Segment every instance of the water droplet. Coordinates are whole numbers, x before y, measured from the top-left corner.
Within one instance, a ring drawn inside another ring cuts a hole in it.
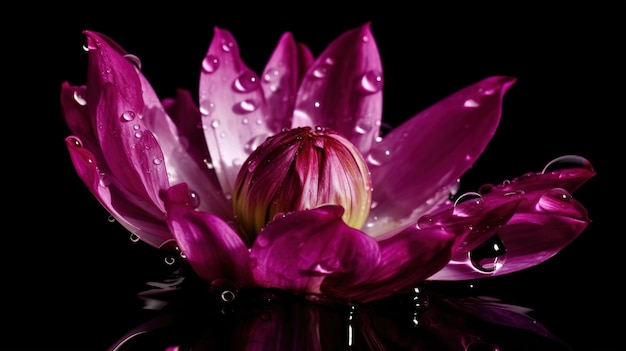
[[[361,86],[365,92],[370,93],[375,93],[381,90],[383,86],[383,74],[379,71],[370,70],[363,75],[361,81]]]
[[[199,109],[202,116],[204,117],[209,116],[214,112],[216,108],[215,103],[210,100],[206,99],[205,99],[200,102],[200,104]]]
[[[125,54],[124,57],[130,61],[137,69],[141,70],[142,66],[141,59],[140,61],[139,57],[133,54]]]
[[[212,128],[216,129],[217,128],[220,126],[220,121],[217,119],[213,119],[210,124]]]
[[[235,92],[246,93],[254,90],[259,87],[259,79],[257,75],[253,72],[248,70],[244,72],[237,78],[233,81],[233,85],[232,87]]]
[[[159,165],[163,163],[163,158],[158,157],[153,159],[153,164],[155,165]]]
[[[222,302],[230,302],[236,299],[238,292],[238,288],[235,283],[227,279],[216,279],[211,282],[209,289],[210,292],[217,295]]]
[[[86,86],[82,86],[74,90],[73,97],[77,104],[81,106],[85,106],[87,103],[85,96],[84,98],[86,91]]]
[[[165,257],[164,260],[167,265],[174,265],[174,264],[176,261],[175,257],[171,255],[169,255]]]
[[[122,113],[121,118],[122,121],[127,122],[134,120],[136,116],[135,112],[131,111],[126,111]]]
[[[366,159],[368,163],[375,166],[379,166],[390,160],[391,156],[391,154],[390,150],[375,148],[367,155]]]
[[[266,134],[258,134],[252,138],[247,142],[244,145],[244,151],[249,154],[253,151],[257,149],[267,138],[270,135]]]
[[[200,199],[198,193],[192,190],[189,190],[188,193],[188,199],[189,205],[193,208],[197,208],[200,204]]]
[[[567,190],[560,188],[553,188],[548,191],[542,195],[537,204],[537,207],[542,210],[552,212],[557,212],[562,210],[570,206],[572,200],[572,196]]]
[[[247,99],[235,104],[234,104],[232,108],[233,112],[240,114],[245,114],[250,113],[255,111],[259,106],[260,105],[258,101],[254,99]]]
[[[474,192],[468,192],[458,197],[454,203],[454,207],[453,214],[462,217],[468,217],[476,215],[482,212],[484,208],[484,200],[481,194]]]
[[[233,49],[235,45],[232,41],[227,41],[229,42],[223,42],[221,47],[224,52],[229,52]]]
[[[553,160],[546,165],[541,173],[544,174],[570,168],[585,168],[590,170],[594,170],[591,164],[586,158],[576,155],[564,155]]]
[[[423,216],[419,218],[416,224],[417,228],[420,229],[425,229],[433,226],[434,225],[434,221],[433,217],[429,216]]]
[[[328,68],[324,65],[320,65],[320,66],[314,69],[313,72],[313,76],[317,78],[323,78],[327,75],[328,71]]]
[[[480,272],[487,273],[493,273],[501,268],[506,258],[506,248],[498,235],[496,234],[479,246],[470,251],[468,254],[473,267]]]
[[[420,327],[425,325],[424,313],[428,310],[430,303],[428,295],[424,292],[422,288],[416,286],[413,291],[414,292],[413,301],[414,305],[413,316],[412,322],[414,327]]]
[[[70,141],[75,147],[79,147],[82,148],[83,146],[82,142],[78,138],[74,137],[70,137]]]
[[[370,120],[359,120],[355,127],[355,131],[359,134],[365,134],[372,130],[373,126]]]
[[[214,55],[208,54],[210,55],[206,55],[202,62],[202,70],[207,73],[214,73],[219,67],[220,62],[218,58]]]
[[[479,106],[480,104],[479,102],[475,100],[470,98],[471,99],[467,99],[464,103],[464,106],[470,108],[475,108]]]
[[[318,273],[325,274],[331,274],[338,270],[341,266],[341,261],[336,258],[331,258],[322,262],[318,262],[311,270]]]
[[[129,238],[131,242],[136,243],[140,241],[140,237],[134,233],[131,233]]]
[[[143,133],[140,131],[138,131],[134,133],[134,136],[139,139],[143,136]]]

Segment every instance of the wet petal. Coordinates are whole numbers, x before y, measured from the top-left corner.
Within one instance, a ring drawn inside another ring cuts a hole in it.
[[[220,218],[208,212],[195,211],[189,204],[189,188],[183,183],[171,187],[167,192],[165,198],[167,213],[167,222],[175,238],[181,252],[198,275],[208,282],[218,279],[228,279],[240,287],[248,285],[250,281],[249,258],[247,249],[243,242],[232,228]]]
[[[310,50],[302,44],[296,43],[291,33],[288,32],[282,35],[278,44],[263,71],[263,75],[261,78],[261,86],[264,93],[268,108],[268,119],[267,123],[272,133],[276,133],[285,128],[291,127],[293,113],[297,91],[300,83],[304,74],[313,62],[313,56]]]
[[[506,274],[535,266],[550,258],[572,242],[587,226],[590,222],[585,208],[570,195],[565,189],[559,188],[535,191],[521,195],[523,198],[511,219],[502,227],[497,230],[498,244],[504,246],[499,250],[506,255],[499,258],[499,267],[494,270],[484,270],[477,266],[471,255],[471,251],[459,251],[452,259],[449,265],[433,276],[432,280],[456,280],[473,279]]]
[[[370,211],[371,226],[365,228],[368,234],[376,236],[394,228],[408,225],[435,206],[444,201],[457,183],[458,178],[470,168],[492,138],[500,119],[503,96],[516,79],[508,77],[490,77],[465,88],[440,101],[393,130],[379,143],[374,146],[367,157],[372,175],[375,190],[373,201],[377,206]]]
[[[332,42],[316,60],[303,79],[297,98],[293,127],[306,126],[321,126],[333,129],[348,138],[365,155],[379,133],[382,113],[382,66],[376,43],[370,29],[370,22],[360,27],[347,31]]]
[[[91,152],[82,147],[81,139],[71,136],[65,139],[74,166],[78,175],[92,193],[114,218],[129,231],[154,247],[160,247],[172,238],[163,218],[161,210],[153,204],[127,190],[114,178],[109,176],[105,173],[101,173],[100,168]]]
[[[250,251],[253,262],[252,268],[255,280],[261,286],[278,288],[300,292],[320,293],[320,286],[325,277],[337,275],[345,283],[355,285],[367,279],[380,262],[380,253],[376,242],[360,231],[346,225],[341,219],[344,210],[338,206],[326,206],[315,209],[290,213],[271,222],[262,230]]]
[[[452,246],[457,236],[435,226],[421,230],[416,227],[411,227],[394,236],[380,242],[381,261],[372,275],[364,282],[357,285],[349,285],[345,281],[331,277],[325,281],[322,287],[323,292],[335,296],[349,298],[355,301],[364,302],[371,301],[387,297],[397,293],[405,292],[424,280],[447,264],[450,258]]]
[[[79,137],[84,147],[95,153],[99,161],[103,162],[103,157],[100,152],[99,145],[95,133],[94,127],[88,113],[86,95],[86,86],[72,86],[63,81],[61,89],[61,103],[65,120],[72,134]]]
[[[245,65],[241,59],[236,41],[228,31],[215,27],[214,36],[203,62],[200,80],[199,97],[199,104],[205,136],[214,168],[220,181],[222,189],[226,195],[230,196],[238,172],[242,164],[248,156],[250,150],[245,146],[258,140],[262,141],[271,134],[266,124],[266,108],[263,91],[260,87],[259,77]]]

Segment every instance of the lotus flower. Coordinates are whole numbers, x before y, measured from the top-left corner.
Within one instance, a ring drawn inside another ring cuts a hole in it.
[[[173,250],[206,282],[235,292],[249,287],[274,288],[322,298],[369,302],[411,289],[425,280],[461,280],[488,277],[519,271],[547,260],[573,241],[590,222],[585,208],[570,195],[596,173],[585,158],[568,154],[551,162],[543,170],[459,195],[459,178],[471,167],[493,136],[500,120],[504,95],[517,79],[506,76],[491,76],[467,86],[412,117],[383,136],[382,129],[382,65],[369,22],[340,34],[317,58],[289,32],[283,34],[260,76],[242,62],[236,41],[228,31],[217,27],[203,62],[199,63],[200,79],[197,105],[190,91],[180,89],[174,98],[160,99],[142,73],[140,61],[103,34],[87,30],[88,70],[86,85],[61,84],[61,103],[71,135],[65,139],[76,173],[110,214],[136,238],[158,249]]]

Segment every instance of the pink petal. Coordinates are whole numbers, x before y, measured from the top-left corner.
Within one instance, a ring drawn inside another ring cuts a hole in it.
[[[338,206],[325,206],[315,209],[290,213],[271,222],[262,230],[251,249],[252,269],[256,282],[262,286],[311,293],[320,293],[320,285],[326,277],[339,276],[345,284],[357,285],[368,278],[380,261],[380,254],[377,243],[371,238],[358,230],[347,226],[341,219],[344,210]]]
[[[446,265],[450,258],[452,246],[455,240],[455,235],[437,227],[432,227],[421,230],[415,227],[411,227],[394,236],[380,242],[381,261],[372,275],[366,281],[356,285],[348,285],[341,279],[327,278],[322,287],[322,291],[333,296],[348,298],[355,301],[364,302],[372,301],[390,296],[401,292],[405,292],[424,280]]]
[[[370,29],[370,22],[360,27],[347,31],[332,42],[316,60],[303,79],[297,98],[293,127],[306,126],[314,127],[319,125],[333,129],[348,138],[363,154],[367,153],[378,134],[382,113],[382,66],[376,43]]]
[[[199,88],[200,109],[206,140],[214,167],[225,195],[230,195],[237,175],[241,166],[255,146],[266,139],[271,133],[266,125],[267,110],[259,77],[244,64],[240,57],[239,50],[235,40],[228,31],[215,27],[214,36],[203,62]]]
[[[492,138],[500,119],[503,96],[516,79],[508,77],[490,77],[465,88],[440,101],[393,130],[379,143],[374,146],[368,156],[374,186],[373,201],[377,205],[370,213],[371,224],[365,230],[371,235],[376,236],[398,227],[409,225],[425,213],[447,199],[451,189],[457,185],[457,179],[470,168]]]
[[[71,136],[66,139],[66,144],[72,161],[78,175],[92,193],[114,218],[130,232],[136,235],[144,241],[155,247],[160,247],[165,243],[172,239],[170,232],[166,225],[161,212],[157,207],[125,189],[116,179],[102,173],[92,153],[82,147],[81,139]]]
[[[98,160],[104,160],[99,151],[99,145],[95,133],[94,127],[88,113],[86,97],[86,86],[72,86],[63,81],[61,89],[61,103],[65,120],[72,134],[78,137],[81,141],[85,148],[97,153]]]
[[[261,77],[262,87],[268,107],[268,119],[267,123],[273,134],[291,126],[295,100],[299,85],[306,70],[310,67],[313,62],[313,56],[308,47],[296,43],[291,33],[285,33],[281,37],[279,42],[263,71],[263,76]]]
[[[596,173],[588,164],[583,162],[581,167],[569,168],[546,173],[528,174],[499,186],[487,189],[483,197],[487,200],[516,196],[523,199],[509,221],[495,232],[506,250],[506,256],[499,259],[502,265],[496,271],[485,271],[476,268],[467,252],[486,239],[468,236],[466,239],[469,243],[466,249],[458,252],[452,259],[451,263],[431,278],[433,280],[453,280],[472,279],[506,274],[534,266],[550,258],[572,242],[587,226],[590,222],[585,208],[573,198],[565,188],[577,188]]]
[[[167,213],[167,223],[175,238],[179,248],[197,274],[207,282],[211,282],[217,279],[227,279],[241,288],[250,284],[249,256],[247,248],[234,230],[224,221],[211,213],[196,211],[189,204],[189,189],[183,182],[168,189],[165,198]]]

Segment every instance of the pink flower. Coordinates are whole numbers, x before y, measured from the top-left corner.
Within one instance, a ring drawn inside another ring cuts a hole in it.
[[[288,32],[281,37],[261,76],[249,69],[241,59],[237,43],[228,31],[218,27],[202,64],[197,106],[190,92],[180,89],[176,97],[160,100],[141,70],[139,60],[103,34],[86,30],[89,56],[87,85],[78,86],[62,83],[61,102],[72,135],[65,140],[77,173],[98,200],[132,235],[157,248],[174,249],[206,282],[226,282],[235,288],[260,287],[277,288],[304,294],[366,302],[409,290],[424,280],[464,280],[504,274],[531,267],[549,259],[576,238],[590,222],[585,208],[570,195],[596,173],[589,162],[580,156],[565,156],[550,163],[544,170],[465,194],[456,194],[461,176],[472,166],[494,134],[500,119],[503,96],[516,80],[505,76],[491,76],[460,90],[407,120],[384,136],[381,132],[383,74],[380,56],[368,23],[339,35],[317,58]],[[310,127],[304,135],[314,142],[294,145],[300,127]]]

